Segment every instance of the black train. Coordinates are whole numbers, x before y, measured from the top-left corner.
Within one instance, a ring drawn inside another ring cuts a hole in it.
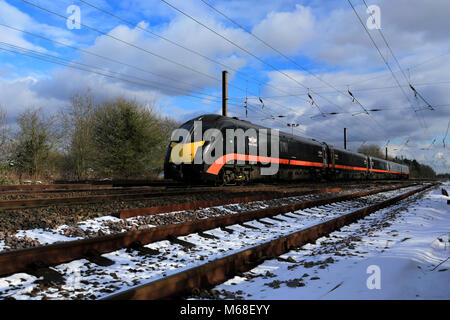
[[[170,141],[164,165],[165,179],[184,180],[202,183],[236,183],[260,180],[307,180],[318,181],[322,179],[333,180],[378,179],[408,179],[410,170],[407,166],[343,149],[333,147],[323,142],[291,135],[279,131],[279,152],[277,156],[270,154],[270,129],[240,119],[211,114],[207,114],[186,122],[180,127],[190,132],[190,136],[184,140]],[[238,149],[237,139],[226,141],[226,129],[241,129],[247,133],[243,142],[243,150]],[[269,167],[271,163],[279,163],[279,169],[273,175],[261,175],[262,167]],[[213,128],[219,130],[223,135],[223,139],[218,135],[211,139],[203,139],[203,134],[206,130]],[[261,143],[268,142],[267,152],[255,151]],[[266,129],[268,133],[266,141],[255,142],[265,137],[259,134],[261,129]],[[219,143],[223,146],[223,157],[221,152],[216,156],[213,151],[217,148]],[[194,130],[194,121],[201,121],[202,130]],[[226,153],[227,142],[232,144],[231,152]],[[205,161],[208,151],[211,161]],[[232,160],[242,160],[241,163]]]

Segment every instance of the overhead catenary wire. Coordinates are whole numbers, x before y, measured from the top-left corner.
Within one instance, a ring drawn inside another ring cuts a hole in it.
[[[23,1],[27,3],[30,3],[28,1],[22,0]],[[47,9],[46,11],[48,11]],[[64,18],[66,18],[65,16]],[[104,32],[103,34],[105,34]],[[91,29],[92,29],[92,28],[91,27]]]
[[[98,58],[124,66],[146,73],[151,74],[157,77],[164,78],[179,83],[183,83],[190,86],[194,87],[198,87],[198,88],[203,89],[203,87],[199,87],[192,83],[186,82],[180,79],[176,79],[162,74],[156,73],[152,71],[121,61],[81,48],[63,42],[48,38],[44,36],[34,33],[2,23],[0,21],[0,26],[19,32],[38,38],[51,42],[60,46],[63,46]]]
[[[0,41],[0,44],[4,45],[27,52],[29,52],[32,54],[28,54],[0,47],[0,50],[22,55],[48,62],[69,67],[72,68],[96,74],[115,79],[139,85],[144,86],[154,87],[156,86],[151,86],[145,83],[133,81],[104,73],[88,69],[91,66],[84,64],[73,62],[66,62],[69,60],[63,58],[43,53],[13,45],[6,43]],[[208,99],[203,97],[199,97],[194,95],[188,95],[188,96],[200,99],[209,101],[216,102],[216,100]],[[253,107],[255,112],[260,112],[259,108],[250,104],[249,103],[249,107]],[[240,106],[235,104],[231,103],[229,105],[236,106]],[[104,70],[103,71],[109,72],[111,71]],[[100,68],[94,67],[98,70]],[[267,114],[266,111],[262,113]],[[62,60],[60,61],[54,61],[56,60]],[[74,64],[76,65],[71,65],[71,63]]]
[[[193,72],[198,73],[206,77],[214,80],[221,83],[221,79],[197,70],[193,68],[180,63],[162,56],[147,49],[141,47],[112,35],[82,23],[79,24],[84,27],[90,30],[94,31],[100,34],[137,49],[143,51],[156,57],[164,60],[167,62],[172,63],[178,66],[180,66]],[[57,16],[62,19],[66,19],[69,18],[65,16],[43,7],[33,3],[26,0],[19,0],[30,5],[36,8],[46,12]],[[233,85],[229,83],[229,86],[245,92],[245,89],[240,88]],[[285,108],[289,108],[277,102],[273,101],[271,102]],[[296,112],[292,108],[291,111]]]
[[[305,85],[295,79],[285,72],[279,69],[270,63],[265,61],[240,45],[231,40],[200,21],[172,4],[165,0],[160,0],[176,11],[187,17],[211,32],[215,34],[240,50],[246,53],[255,59],[267,66],[306,89],[309,89]],[[317,95],[328,102],[333,105],[340,109],[343,108],[331,100],[325,97]],[[376,119],[369,114],[372,118],[374,123],[378,125],[381,130],[380,131],[384,136],[385,130],[376,120]],[[314,93],[313,91],[310,92]]]
[[[0,41],[0,44],[13,48],[32,53],[36,55],[40,55],[46,57],[52,58],[52,59],[64,61],[69,64],[71,63],[85,67],[99,70],[105,72],[138,80],[144,82],[142,83],[154,84],[156,88],[167,88],[172,90],[176,90],[185,95],[189,95],[195,97],[197,97],[191,94],[203,95],[214,98],[220,99],[220,96],[212,95],[205,93],[192,91],[188,89],[183,88],[174,86],[170,86],[164,83],[153,81],[130,75],[110,70],[87,64],[74,61],[64,58],[57,56],[18,46],[8,43]]]
[[[401,86],[400,82],[399,81],[395,75],[391,67],[384,56],[381,52],[379,47],[378,46],[370,33],[366,27],[364,23],[350,0],[347,0],[354,12],[363,28],[367,34],[383,61],[388,68],[391,73],[392,76],[402,92],[410,104],[413,111],[420,125],[422,126],[422,123],[420,123],[419,118],[409,98],[406,93]],[[426,129],[426,125],[425,124],[424,129]],[[423,118],[422,119],[424,122]]]
[[[164,57],[158,54],[151,51],[128,42],[115,36],[113,36],[107,33],[82,23],[80,25],[107,37],[111,38],[117,41],[145,52],[154,56],[162,59],[168,62],[198,73],[204,76],[212,79],[219,82],[222,81],[216,77],[207,74],[196,70],[190,67],[183,64]],[[54,15],[62,19],[66,20],[68,17],[57,13],[51,10],[30,2],[26,0],[21,0],[21,1],[41,10]],[[272,103],[291,110],[291,111],[296,112],[296,111],[279,103],[273,100]],[[332,104],[339,106],[332,101],[324,97],[322,97]],[[238,90],[244,91],[243,89],[236,87]]]
[[[85,0],[77,0],[97,10],[115,18],[116,19],[134,27],[140,30],[150,34],[189,52],[199,56],[228,70],[234,71],[236,75],[240,75],[255,82],[259,84],[263,84],[276,90],[280,92],[287,92],[279,88],[268,83],[265,83],[250,75],[234,68],[221,62],[211,58],[199,52],[179,43],[159,34],[149,30],[141,26],[108,11],[92,4]]]
[[[445,141],[447,137],[449,131],[450,125],[450,121],[449,119],[448,124],[444,137],[442,141],[443,143],[443,147],[446,148]]]
[[[386,46],[389,50],[395,61],[399,69],[400,70],[409,86],[413,91],[415,95],[415,96],[419,96],[428,106],[430,110],[434,110],[430,103],[412,86],[408,77],[403,70],[397,58],[388,42],[381,29],[382,28],[377,28],[380,35],[384,42]],[[364,3],[367,9],[370,11],[368,6],[365,0],[362,0]],[[372,13],[370,12],[371,17],[372,17]]]
[[[119,42],[144,52],[167,62],[178,66],[190,71],[201,75],[208,78],[216,81],[221,83],[221,79],[214,76],[198,70],[194,68],[178,62],[161,55],[145,48],[139,46],[110,34],[80,22],[80,26],[84,27],[88,29],[115,40]],[[34,7],[41,10],[57,16],[62,19],[67,20],[69,17],[59,14],[56,12],[38,5],[29,1],[25,0],[19,0]]]
[[[374,91],[381,90],[385,90],[398,89],[398,86],[386,86],[382,87],[378,87],[356,88],[352,88],[352,92]],[[444,85],[448,85],[450,84],[450,80],[445,80],[441,81],[440,81],[421,83],[415,83],[414,85],[415,87],[420,86],[429,86]],[[288,95],[266,96],[262,96],[262,98],[288,98],[294,96],[305,96],[308,94],[306,93],[293,93]],[[333,94],[336,92],[332,91],[322,91],[318,93],[325,94]],[[402,87],[409,87],[409,85],[402,85]]]
[[[338,89],[333,85],[299,64],[294,60],[277,49],[266,41],[256,35],[251,31],[234,20],[213,6],[205,0],[199,0],[201,1],[213,10],[243,30],[248,33],[255,38],[291,63],[300,68],[317,79],[333,89],[344,96],[346,96],[346,94]],[[356,100],[358,104],[364,111],[364,112],[370,116],[369,112],[366,109],[360,102]],[[372,117],[375,123],[380,126],[380,124]],[[305,87],[304,85],[299,83],[308,90],[308,96],[310,89]],[[168,3],[165,0],[161,1]],[[331,103],[335,105],[337,104]],[[313,92],[316,94],[318,93]]]
[[[168,87],[162,87],[155,85],[151,85],[147,83],[140,82],[116,76],[102,72],[89,69],[88,67],[78,66],[72,64],[80,64],[78,63],[72,63],[74,62],[69,63],[61,61],[57,61],[51,56],[46,58],[43,54],[39,55],[27,54],[23,52],[16,51],[0,47],[0,50],[6,51],[12,53],[30,57],[39,60],[76,69],[87,72],[122,81],[141,86],[151,87],[150,88],[166,90],[181,93],[185,96],[191,97],[203,100],[208,100],[216,102],[218,100],[214,100],[203,97],[198,96],[183,92],[181,92],[177,89],[172,88]],[[28,49],[22,48],[26,50]]]

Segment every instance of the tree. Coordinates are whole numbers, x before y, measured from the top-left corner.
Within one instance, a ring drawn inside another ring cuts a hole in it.
[[[28,109],[17,118],[18,130],[15,137],[14,160],[15,167],[21,177],[24,173],[35,179],[42,173],[47,165],[46,161],[50,152],[53,148],[57,139],[56,131],[53,126],[54,124],[54,118],[45,116],[42,109]]]
[[[358,148],[357,152],[370,156],[371,156],[383,159],[385,158],[385,156],[381,150],[379,146],[372,144],[370,145],[364,145]]]
[[[88,177],[88,172],[92,167],[96,152],[93,137],[93,123],[92,123],[94,108],[91,96],[88,91],[86,94],[76,94],[71,97],[71,104],[62,110],[61,118],[60,118],[64,131],[64,146],[66,153],[66,167],[76,179],[81,180]]]
[[[5,184],[8,180],[8,176],[9,162],[11,155],[11,142],[10,133],[11,135],[10,127],[7,122],[7,112],[0,105],[0,184]]]
[[[127,100],[123,98],[119,98],[115,100],[106,102],[99,106],[94,113],[93,120],[94,143],[97,150],[95,162],[96,169],[101,173],[114,177],[121,177],[128,178],[134,176],[142,176],[148,173],[158,158],[158,149],[161,145],[166,143],[165,139],[161,133],[161,123],[156,115],[152,110],[139,104],[134,100]]]
[[[153,152],[154,156],[152,160],[152,164],[154,167],[163,168],[164,159],[167,151],[168,144],[170,140],[172,133],[175,129],[179,128],[180,124],[174,120],[168,117],[164,117],[159,120],[161,125],[160,126],[161,143],[155,146],[155,150]]]

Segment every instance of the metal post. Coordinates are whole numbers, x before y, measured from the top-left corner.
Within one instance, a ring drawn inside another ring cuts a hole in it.
[[[227,116],[227,71],[223,70],[225,71],[222,71],[222,114],[223,116]]]
[[[347,149],[347,128],[344,128],[344,149]]]
[[[385,151],[385,159],[388,160],[388,149],[386,146]]]

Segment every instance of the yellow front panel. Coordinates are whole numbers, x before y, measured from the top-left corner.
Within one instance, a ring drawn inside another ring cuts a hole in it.
[[[187,143],[183,144],[175,142],[171,142],[171,148],[172,148],[170,157],[169,162],[174,163],[192,163],[193,161],[198,148],[204,145],[205,141],[197,141],[199,142]]]

